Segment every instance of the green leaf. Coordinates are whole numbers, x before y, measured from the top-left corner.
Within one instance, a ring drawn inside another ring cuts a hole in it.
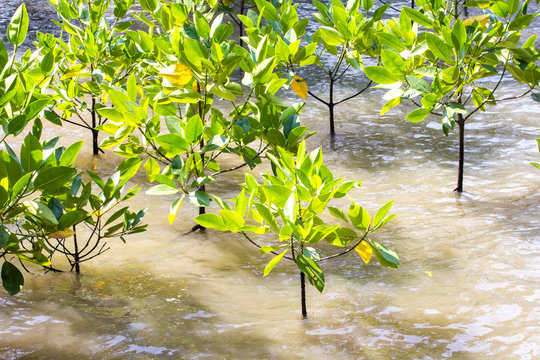
[[[426,109],[420,108],[422,109],[417,109],[413,111],[406,116],[406,120],[410,121],[411,122],[419,122],[425,119],[430,113],[430,109]]]
[[[110,108],[106,107],[107,108],[103,108],[97,109],[98,114],[108,119],[117,123],[122,123],[124,122],[124,118],[121,112],[114,108]],[[55,119],[55,117],[54,116],[50,116],[46,118],[51,122],[55,123],[57,123],[51,119]]]
[[[384,219],[394,202],[394,199],[381,207],[377,212],[374,217],[373,222],[374,229],[376,229],[381,226],[380,225]]]
[[[253,204],[257,210],[257,211],[264,221],[269,225],[276,231],[279,231],[279,227],[274,216],[269,209],[262,204],[258,203]]]
[[[314,260],[302,254],[298,254],[296,260],[298,268],[305,274],[309,282],[316,288],[321,292],[323,291],[325,283],[324,275],[322,270]]]
[[[460,50],[464,48],[467,41],[467,36],[466,29],[463,23],[459,17],[454,24],[454,25],[451,32],[452,41],[454,46],[457,50]]]
[[[38,218],[38,219],[47,221],[57,226],[58,222],[53,212],[44,204],[40,202],[30,200],[25,203],[28,213],[32,214]]]
[[[40,166],[43,159],[43,152],[42,147],[37,138],[31,134],[28,134],[25,138],[21,147],[20,155],[20,159],[23,169],[29,172],[35,170]]]
[[[319,29],[321,35],[326,43],[331,46],[337,46],[343,44],[345,41],[345,39],[341,33],[335,29],[330,27],[326,27],[324,26]]]
[[[223,219],[219,216],[215,214],[211,214],[210,213],[206,214],[202,214],[197,216],[194,220],[199,224],[204,227],[209,228],[213,228],[220,231],[227,231],[227,227],[224,224]]]
[[[429,85],[422,79],[418,77],[411,75],[407,75],[406,77],[407,81],[411,87],[412,88],[417,91],[424,95],[427,94],[431,93],[431,89]]]
[[[446,43],[442,40],[435,34],[431,33],[425,33],[426,42],[430,51],[437,57],[441,59],[450,64],[454,63],[453,62],[451,55],[450,49]]]
[[[350,221],[356,228],[360,230],[364,230],[368,229],[371,223],[371,219],[369,214],[367,210],[360,206],[355,204],[351,204],[348,211],[348,216]]]
[[[8,293],[8,294],[12,296],[16,294],[23,288],[24,284],[24,278],[22,274],[18,268],[14,265],[9,262],[5,261],[2,266],[1,275],[3,286]]]
[[[23,114],[16,116],[8,122],[7,131],[8,134],[17,135],[23,130],[27,123],[28,123],[27,118],[24,114]]]
[[[191,193],[190,194],[190,200],[194,205],[202,207],[210,206],[210,199],[207,193],[203,191],[196,191]]]
[[[311,247],[304,247],[302,252],[304,256],[305,256],[315,261],[319,261],[320,260],[320,256],[316,250],[317,249],[315,249]]]
[[[70,145],[65,149],[60,158],[59,165],[64,166],[72,166],[81,148],[84,143],[84,141],[79,141]]]
[[[129,179],[133,177],[138,171],[142,162],[142,159],[136,157],[134,158],[130,158],[126,159],[120,163],[117,167],[116,171],[121,173],[120,174],[120,178],[124,181],[120,184],[125,184],[126,181],[127,183],[127,179]]]
[[[188,149],[188,144],[184,138],[178,134],[170,133],[168,134],[164,134],[159,136],[155,139],[156,143],[162,147],[170,156],[179,155],[187,151]]]
[[[202,134],[203,134],[203,125],[201,119],[199,115],[194,115],[188,122],[185,129],[185,137],[187,141],[187,142],[192,143],[197,142]]]
[[[272,21],[279,21],[279,17],[277,9],[269,2],[262,0],[255,0],[255,2],[257,6],[259,11],[267,20]]]
[[[164,184],[159,184],[149,188],[146,192],[146,194],[153,195],[170,195],[178,193],[180,190],[174,187]]]
[[[534,101],[539,102],[540,102],[540,93],[532,93],[531,96]]]
[[[393,51],[385,49],[381,49],[381,57],[384,67],[388,70],[394,74],[399,75],[406,71],[406,67],[404,62],[401,56]]]
[[[78,210],[68,212],[62,215],[58,221],[58,230],[65,230],[71,228],[71,227],[80,223],[84,220],[90,216],[86,211]],[[106,222],[105,226],[108,224]]]
[[[293,233],[293,228],[289,225],[283,225],[280,230],[279,236],[279,240],[280,242],[286,240],[290,239],[290,238]]]
[[[491,10],[498,16],[504,18],[509,15],[509,6],[503,1],[495,1],[491,3],[490,4],[490,10]]]
[[[368,244],[373,248],[373,254],[379,262],[383,266],[391,268],[395,268],[399,267],[400,263],[398,255],[393,251],[378,243],[373,241],[368,241]]]
[[[282,259],[287,252],[287,249],[280,254],[274,257],[266,266],[264,270],[264,274],[263,275],[264,277],[268,275],[271,271]]]
[[[402,12],[406,14],[412,21],[420,25],[430,28],[433,26],[432,21],[426,16],[419,11],[408,7],[402,7]]]
[[[350,222],[349,221],[345,213],[341,210],[337,208],[333,207],[328,207],[328,209],[331,215],[346,222]]]
[[[151,13],[157,8],[156,0],[139,0],[139,3],[142,8],[147,11]]]
[[[146,172],[148,178],[150,182],[154,182],[154,175],[159,174],[160,170],[160,166],[158,162],[154,159],[152,158],[148,158],[148,159],[144,165],[144,168]]]
[[[291,194],[291,189],[281,185],[266,185],[261,187],[267,198],[273,203],[282,209],[284,207]]]
[[[405,46],[403,42],[394,35],[389,33],[377,33],[376,35],[378,39],[382,45],[387,46],[399,52],[400,52],[405,49]]]
[[[210,32],[210,26],[209,24],[202,14],[198,11],[196,11],[194,15],[195,25],[196,30],[199,36],[203,38],[207,38],[209,36]]]
[[[373,0],[361,0],[362,8],[364,8],[366,11],[367,13],[373,6]]]
[[[379,84],[392,84],[401,81],[399,77],[385,68],[377,66],[370,66],[364,68],[364,72],[369,79]]]
[[[253,71],[253,78],[255,82],[261,82],[268,73],[272,72],[275,66],[275,57],[271,57],[271,58],[266,59],[256,66],[256,67]]]
[[[4,43],[0,38],[0,73],[7,63],[9,59],[9,56],[6,48]]]
[[[28,14],[26,8],[25,4],[23,2],[17,9],[13,15],[10,24],[8,25],[7,34],[8,40],[15,46],[21,45],[24,41],[28,30],[29,22]]]
[[[7,243],[10,236],[10,234],[5,226],[0,226],[0,249],[3,249]],[[5,194],[5,189],[2,189],[4,188],[0,186],[0,191],[3,190]]]
[[[226,226],[228,230],[233,231],[239,231],[237,230],[245,225],[244,220],[242,216],[236,212],[231,210],[222,209],[219,212],[223,220],[224,225]]]
[[[35,188],[42,190],[46,192],[53,192],[59,188],[71,182],[77,173],[76,169],[70,167],[64,166],[57,166],[48,168],[39,172],[34,182]]]

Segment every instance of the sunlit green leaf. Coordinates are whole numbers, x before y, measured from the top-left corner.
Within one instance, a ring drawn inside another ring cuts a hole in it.
[[[263,276],[267,276],[271,271],[282,259],[287,252],[286,250],[280,254],[274,257],[266,266],[264,270]]]

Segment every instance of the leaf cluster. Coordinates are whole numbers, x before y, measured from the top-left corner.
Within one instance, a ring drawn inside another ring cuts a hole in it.
[[[372,218],[366,209],[357,204],[352,199],[347,213],[328,204],[333,200],[347,196],[350,190],[360,187],[360,182],[334,178],[331,172],[323,163],[322,151],[318,149],[308,154],[305,149],[305,142],[302,141],[296,153],[291,153],[282,148],[278,148],[276,155],[268,155],[272,164],[272,170],[265,174],[263,182],[259,183],[253,175],[247,174],[239,196],[230,200],[232,206],[216,197],[217,202],[222,209],[216,214],[202,214],[195,218],[200,225],[222,231],[240,232],[261,249],[261,254],[272,253],[276,255],[268,264],[263,272],[265,276],[284,258],[294,261],[299,269],[306,275],[311,284],[321,291],[324,287],[324,274],[318,263],[355,250],[367,264],[373,254],[383,266],[395,268],[399,265],[399,258],[395,253],[382,245],[368,238],[368,235],[379,229],[395,216],[388,214],[393,201],[380,208]],[[273,245],[259,245],[247,235],[247,231],[257,234],[271,233],[277,242]],[[339,253],[322,257],[314,247],[322,242],[340,248]],[[326,212],[337,219],[337,224],[329,225],[322,214]]]

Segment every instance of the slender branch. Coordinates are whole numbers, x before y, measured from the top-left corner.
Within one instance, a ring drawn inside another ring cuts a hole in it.
[[[80,123],[76,122],[73,121],[66,118],[62,117],[55,112],[56,115],[63,121],[74,125],[88,129],[92,129],[92,127],[83,120],[84,124],[84,125]]]
[[[350,66],[351,65],[347,65],[343,72],[338,76],[334,79],[334,81],[338,81],[341,77],[343,77],[344,74],[349,70]]]
[[[464,117],[464,122],[467,121],[470,116],[471,116],[485,105],[488,101],[493,101],[488,99],[493,96],[493,95],[500,85],[505,74],[506,70],[506,66],[508,62],[509,58],[507,58],[505,62],[505,66],[497,83],[491,92],[489,96],[485,98],[481,105],[476,107],[476,108]]]
[[[522,94],[517,96],[505,98],[493,100],[496,102],[506,101],[510,100],[514,100],[519,99],[527,95],[534,90],[534,87],[531,87],[529,90]]]
[[[163,154],[155,145],[150,139],[147,135],[145,131],[143,131],[139,126],[138,129],[140,131],[147,141],[147,142],[154,150],[158,154],[163,158],[167,160],[170,164],[172,161],[172,160]]]
[[[397,12],[399,12],[402,10],[400,9],[399,9],[391,5],[390,4],[389,8]],[[389,4],[388,3],[382,0],[378,0],[381,4],[385,5]]]
[[[360,238],[360,240],[350,248],[340,253],[339,253],[325,257],[322,258],[317,261],[318,262],[324,261],[330,259],[338,257],[348,253],[349,252],[355,249],[360,243],[366,239],[368,232],[367,230],[366,232],[362,238]]]
[[[77,262],[81,263],[92,259],[100,255],[109,250],[110,250],[110,247],[107,247],[105,250],[104,247],[105,247],[107,243],[104,243],[98,252],[99,253],[97,253],[90,257],[82,259],[78,259],[80,260]],[[86,256],[88,255],[87,253]]]
[[[323,100],[310,91],[308,89],[308,94],[312,96],[313,97],[327,106],[329,106],[329,103]]]
[[[242,235],[251,243],[257,247],[261,249],[262,247],[249,237],[246,233],[242,231]],[[284,256],[284,258],[293,261],[295,261],[292,257]],[[271,251],[269,252],[275,255],[279,255],[280,254],[275,251]]]
[[[364,88],[353,95],[350,96],[335,103],[334,105],[337,105],[341,103],[349,100],[361,94],[369,88],[369,86],[374,82],[370,80],[369,82]]]

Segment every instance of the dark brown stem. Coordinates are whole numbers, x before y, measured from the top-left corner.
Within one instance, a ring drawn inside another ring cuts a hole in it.
[[[330,135],[333,137],[335,135],[334,118],[334,107],[335,105],[333,101],[333,94],[334,80],[331,76],[330,78],[330,82],[329,99],[328,105],[329,111],[330,131]]]
[[[92,95],[92,107],[91,111],[92,121],[92,137],[93,151],[93,155],[98,155],[100,151],[103,152],[103,150],[99,148],[98,141],[98,139],[99,131],[95,129],[98,124],[97,123],[95,106],[96,102],[95,98]]]
[[[461,113],[458,113],[456,123],[458,124],[459,132],[459,153],[458,176],[458,180],[456,189],[454,191],[461,193],[463,190],[463,186],[464,164],[464,141],[465,121]]]
[[[305,274],[302,272],[300,272],[301,288],[301,303],[302,315],[305,320],[307,317],[306,295],[305,290]]]
[[[75,232],[76,230],[75,226],[73,226],[73,230],[74,232],[73,236],[74,246],[74,252],[73,257],[75,269],[76,274],[80,274],[80,269],[79,252],[78,247],[77,236]]]

